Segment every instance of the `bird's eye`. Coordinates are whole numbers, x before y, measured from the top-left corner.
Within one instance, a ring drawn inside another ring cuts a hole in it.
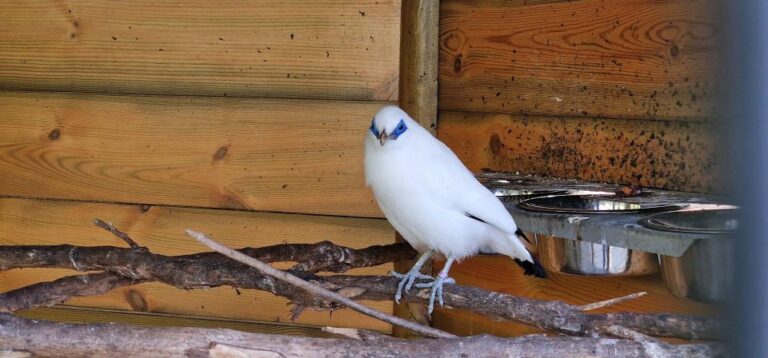
[[[401,120],[398,124],[393,131],[392,135],[395,139],[396,138],[407,130],[407,127],[404,121],[404,120],[401,119]]]
[[[375,118],[373,118],[369,129],[372,134],[376,137],[378,138],[379,136],[379,132],[376,127],[375,122]]]

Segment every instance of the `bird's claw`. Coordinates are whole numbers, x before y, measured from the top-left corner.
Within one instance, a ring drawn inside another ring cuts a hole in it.
[[[432,282],[416,284],[415,286],[418,288],[432,288],[430,295],[428,309],[428,315],[432,313],[434,309],[434,302],[436,297],[441,307],[444,306],[443,295],[443,284],[447,283],[450,284],[455,284],[455,279],[446,276],[442,276],[438,275]]]
[[[433,277],[425,274],[421,274],[420,272],[412,270],[405,274],[401,274],[396,272],[390,272],[391,275],[400,278],[397,289],[395,297],[395,302],[398,303],[402,297],[403,292],[407,293],[412,287],[416,279],[434,280]],[[424,284],[417,284],[417,287]]]

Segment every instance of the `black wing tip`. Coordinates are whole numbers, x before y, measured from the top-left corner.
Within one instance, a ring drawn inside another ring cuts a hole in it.
[[[543,278],[547,278],[547,272],[539,262],[534,258],[534,262],[527,261],[523,261],[519,259],[515,258],[514,261],[520,266],[524,269],[524,275],[531,275],[535,277]]]
[[[527,242],[532,245],[534,244],[520,228],[517,228],[515,232],[515,235],[519,238]]]

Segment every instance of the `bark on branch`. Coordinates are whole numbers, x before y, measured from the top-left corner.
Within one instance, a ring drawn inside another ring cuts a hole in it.
[[[80,247],[68,245],[52,246],[0,246],[0,270],[24,267],[54,267],[81,270],[104,270],[108,273],[86,274],[88,280],[111,283],[106,286],[102,284],[99,289],[115,288],[140,282],[155,281],[186,289],[226,285],[267,291],[290,299],[298,308],[333,309],[341,308],[338,304],[309,294],[294,286],[261,274],[255,270],[216,253],[206,253],[171,257],[152,253],[145,249],[125,249],[113,247]],[[543,301],[513,296],[467,286],[445,285],[444,298],[447,306],[488,316],[495,319],[525,322],[547,330],[572,335],[589,336],[595,334],[605,334],[609,326],[621,326],[647,335],[695,339],[715,339],[719,336],[720,324],[716,319],[675,314],[622,313],[618,314],[585,314],[579,307],[556,301]],[[245,249],[240,251],[267,262],[298,261],[311,270],[345,270],[349,268],[381,264],[389,260],[411,257],[415,253],[403,243],[356,250],[336,246],[328,242],[310,245],[279,245],[256,249]],[[39,284],[0,294],[0,312],[11,312],[22,309],[59,303],[67,299],[66,295],[89,295],[97,285],[69,287],[67,282],[84,282],[82,275]],[[398,280],[394,277],[337,275],[331,276],[318,276],[308,272],[292,270],[293,274],[353,299],[392,300]],[[424,289],[406,297],[409,302],[425,302],[429,291]],[[311,257],[321,263],[309,263]]]
[[[307,272],[331,272],[342,273],[353,268],[374,266],[415,257],[416,253],[406,242],[387,245],[376,245],[361,249],[354,249],[336,245],[329,241],[323,241],[313,244],[287,244],[275,245],[258,248],[244,248],[237,251],[267,263],[280,262],[298,262],[291,270]],[[66,268],[80,271],[99,270],[120,271],[121,267],[130,264],[137,267],[136,260],[143,260],[153,255],[145,248],[122,248],[110,246],[102,246],[86,247],[69,245],[27,246],[0,246],[0,271],[16,268]],[[154,256],[185,262],[196,262],[207,265],[217,265],[231,260],[215,252],[205,252],[196,254],[168,257],[161,255]]]
[[[329,339],[260,334],[221,329],[185,328],[150,328],[111,324],[68,324],[24,319],[0,313],[0,349],[10,353],[28,354],[36,356],[86,356],[103,357],[126,356],[158,357],[175,356],[214,357],[230,356],[275,357],[352,357],[363,356],[392,357],[500,357],[504,356],[525,357],[585,357],[712,357],[724,355],[723,346],[717,343],[704,343],[676,345],[620,339],[577,337],[548,337],[537,335],[514,338],[504,338],[489,336],[434,340],[430,339],[403,340],[378,336],[371,340],[365,340],[365,335],[360,335],[361,339]]]

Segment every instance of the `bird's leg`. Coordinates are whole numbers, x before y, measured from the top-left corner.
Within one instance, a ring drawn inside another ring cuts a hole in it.
[[[444,283],[449,283],[453,284],[456,281],[452,278],[448,277],[448,273],[452,264],[456,260],[449,256],[447,260],[444,265],[444,266],[432,283],[416,284],[416,287],[420,288],[424,288],[431,287],[432,289],[430,294],[428,310],[428,314],[431,314],[434,308],[434,302],[437,297],[440,306],[444,306],[443,299],[443,287],[442,287]]]
[[[392,275],[401,279],[398,285],[395,297],[395,302],[398,304],[403,292],[408,292],[417,278],[433,280],[434,278],[431,276],[423,274],[420,271],[422,267],[431,256],[432,254],[432,250],[426,250],[419,258],[413,266],[406,274],[402,274],[395,272],[391,272]]]

